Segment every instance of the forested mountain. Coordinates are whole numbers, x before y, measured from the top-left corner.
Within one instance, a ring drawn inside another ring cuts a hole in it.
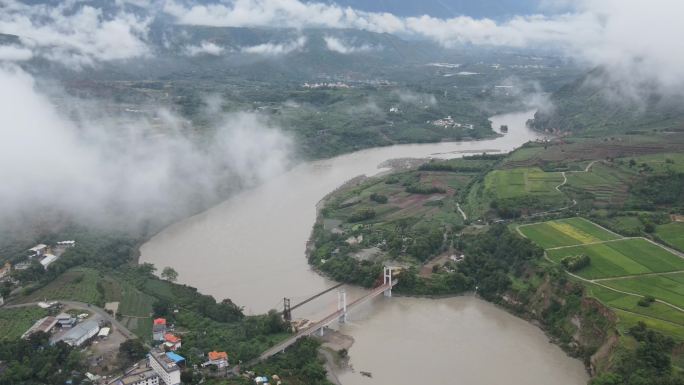
[[[544,130],[580,132],[599,135],[619,132],[660,130],[667,131],[676,131],[684,129],[684,98],[680,95],[665,95],[655,87],[649,84],[626,85],[624,79],[617,79],[598,67],[583,77],[561,88],[551,96],[553,108],[536,113],[532,123],[535,128]]]

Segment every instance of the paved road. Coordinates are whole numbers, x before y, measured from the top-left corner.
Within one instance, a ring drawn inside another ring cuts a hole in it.
[[[129,330],[112,316],[103,309],[93,305],[81,302],[72,301],[54,300],[71,308],[80,309],[88,311],[96,314],[102,318],[108,321],[127,339],[134,339],[138,337]],[[1,308],[15,308],[33,306],[37,306],[39,302],[26,303],[4,306]]]

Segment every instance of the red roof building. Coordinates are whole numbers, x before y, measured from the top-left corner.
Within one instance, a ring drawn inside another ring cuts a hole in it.
[[[153,328],[152,326],[153,340],[156,341],[164,341],[164,337],[166,333],[166,319],[162,318],[158,318],[153,320]]]
[[[209,365],[215,365],[219,368],[223,368],[228,366],[228,356],[226,352],[211,351],[207,353],[209,361],[204,364],[204,366]]]
[[[174,351],[180,348],[181,346],[181,338],[175,335],[170,333],[166,333],[164,336],[165,345],[170,349],[168,350]]]

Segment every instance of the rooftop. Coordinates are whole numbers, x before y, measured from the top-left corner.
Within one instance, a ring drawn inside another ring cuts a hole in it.
[[[48,247],[44,244],[39,244],[28,250],[34,252],[40,251]]]
[[[172,360],[176,363],[182,362],[185,361],[185,358],[173,352],[168,352],[167,351],[166,356]]]
[[[174,343],[181,341],[181,338],[170,333],[166,333],[164,336],[165,341],[169,342]]]
[[[61,340],[66,342],[80,339],[94,329],[99,329],[99,323],[94,320],[90,320],[82,323],[78,324],[71,329],[62,336]]]
[[[209,359],[213,361],[219,360],[222,359],[226,359],[226,361],[228,357],[226,352],[225,352],[212,351],[207,354]]]
[[[163,369],[168,373],[176,371],[180,369],[177,363],[180,362],[175,360],[170,357],[171,354],[175,357],[180,357],[181,361],[185,359],[184,358],[174,353],[166,353],[164,351],[157,349],[153,349],[150,353],[151,358],[161,365]]]
[[[22,338],[26,338],[31,334],[40,331],[44,332],[48,332],[54,327],[57,322],[57,318],[50,316],[39,319],[34,325],[25,332]]]
[[[156,318],[158,319],[154,319],[153,324],[156,325],[166,325],[166,319],[162,318]]]
[[[45,254],[45,257],[39,262],[45,267],[46,267],[58,259],[59,258],[55,255],[51,254]]]
[[[127,385],[137,383],[135,382],[146,380],[146,379],[156,377],[157,373],[151,368],[146,366],[143,366],[135,369],[114,380],[109,384],[118,385]]]

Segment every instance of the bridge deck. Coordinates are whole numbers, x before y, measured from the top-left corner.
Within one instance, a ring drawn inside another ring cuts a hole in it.
[[[338,310],[313,324],[305,329],[301,330],[294,335],[285,340],[262,353],[258,358],[248,364],[248,365],[252,365],[258,362],[265,360],[274,355],[285,350],[285,349],[293,344],[299,339],[312,334],[343,316],[343,310]],[[355,300],[347,305],[347,313],[354,307],[366,302],[371,299],[376,297],[396,284],[396,280],[390,284],[384,284],[374,289],[369,293]]]

